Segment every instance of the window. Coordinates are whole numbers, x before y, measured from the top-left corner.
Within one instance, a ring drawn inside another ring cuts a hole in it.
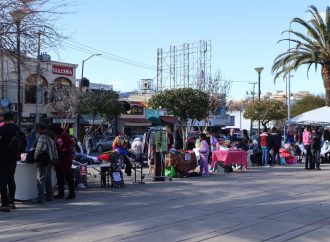
[[[44,77],[43,76],[39,76],[35,74],[32,75],[31,75],[26,79],[25,86],[25,103],[30,104],[36,104],[36,100],[38,99],[38,104],[42,104],[44,99],[44,96],[43,98],[47,85],[47,83]],[[37,88],[36,83],[38,83],[38,86]]]
[[[72,86],[71,81],[69,79],[62,77],[58,77],[60,78],[56,78],[53,82],[53,84],[60,84],[64,86]]]

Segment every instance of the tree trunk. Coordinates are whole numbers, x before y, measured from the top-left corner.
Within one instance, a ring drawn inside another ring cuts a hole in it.
[[[325,103],[326,106],[330,106],[330,63],[325,63],[327,64],[322,65],[322,77],[326,94]]]

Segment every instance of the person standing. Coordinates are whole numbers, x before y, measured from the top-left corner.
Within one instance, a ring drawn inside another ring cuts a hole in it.
[[[75,136],[71,135],[70,136],[73,143],[74,151],[74,152],[79,154],[83,154],[84,152],[83,153],[83,148],[81,143]]]
[[[277,129],[278,128],[274,127],[271,129],[271,133],[269,136],[269,147],[271,155],[271,165],[279,164],[279,150],[281,146],[281,142],[280,137],[277,131]]]
[[[262,153],[262,165],[266,167],[269,167],[269,135],[267,131],[268,131],[266,127],[265,126],[262,133],[260,133],[259,138],[259,143],[261,147]]]
[[[312,141],[313,141],[312,138],[311,126],[308,125],[305,129],[303,133],[303,143],[306,154],[305,163],[305,169],[315,169],[315,166],[314,168],[312,167],[316,165],[313,165],[311,149]]]
[[[38,123],[35,128],[37,133],[39,136],[36,145],[34,155],[34,159],[36,160],[37,168],[37,179],[38,197],[36,202],[41,203],[45,201],[53,201],[53,189],[51,177],[51,169],[53,165],[58,161],[58,156],[56,147],[54,139],[51,135],[47,130],[47,126],[42,123]],[[46,191],[46,196],[44,195]]]
[[[228,139],[232,142],[236,141],[235,133],[235,129],[231,128],[228,136]]]
[[[322,135],[317,126],[316,126],[313,131],[312,134],[312,142],[311,149],[313,162],[312,163],[312,170],[314,165],[315,166],[316,165],[315,169],[317,170],[321,170],[320,165],[320,159],[321,143],[321,139]]]
[[[36,135],[35,130],[30,127],[29,127],[24,130],[24,131],[27,143],[26,151],[28,152],[31,151],[36,140]]]
[[[181,130],[180,129],[176,129],[175,140],[175,149],[179,150],[183,149],[183,135]]]
[[[218,141],[215,135],[215,133],[216,132],[212,131],[210,137],[211,152],[214,153],[212,152],[216,151],[216,149]]]
[[[207,176],[209,175],[208,166],[209,153],[209,149],[210,149],[207,141],[207,137],[206,134],[202,133],[200,135],[201,142],[201,146],[198,150],[198,151],[200,155],[200,175]]]
[[[83,140],[83,144],[86,151],[86,154],[89,155],[90,155],[93,150],[95,146],[94,138],[93,137],[90,133],[88,129],[86,129],[86,133]]]
[[[75,199],[75,193],[74,174],[71,168],[72,167],[73,155],[74,151],[73,146],[73,142],[70,136],[63,129],[63,128],[57,125],[52,125],[51,130],[55,135],[55,141],[58,153],[59,159],[59,163],[55,165],[55,169],[56,173],[58,188],[58,194],[54,196],[55,199],[59,199],[64,198],[65,194],[64,195],[64,191],[65,179],[67,183],[69,190],[69,194],[65,199]]]
[[[3,114],[3,126],[0,127],[0,185],[1,203],[0,212],[8,212],[12,209],[16,208],[14,201],[16,189],[16,186],[14,177],[16,169],[17,155],[15,152],[12,152],[9,144],[15,135],[19,128],[14,122],[14,113],[10,111]]]

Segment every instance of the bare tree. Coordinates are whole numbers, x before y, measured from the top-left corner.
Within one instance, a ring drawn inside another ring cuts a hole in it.
[[[215,77],[210,77],[204,82],[206,82],[204,86],[203,91],[209,94],[209,103],[207,108],[209,113],[208,117],[204,119],[205,125],[204,124],[204,129],[205,131],[208,127],[210,118],[211,118],[215,115],[219,114],[219,110],[222,108],[225,109],[226,107],[226,99],[231,87],[231,82],[223,79],[222,75],[220,71],[219,71],[213,76]]]
[[[22,58],[21,62],[23,65],[27,57],[35,57],[38,51],[38,38],[37,36],[41,31],[43,46],[46,50],[50,48],[56,51],[62,41],[68,38],[57,28],[55,26],[56,21],[60,19],[64,14],[68,13],[68,9],[74,5],[68,0],[60,0],[56,1],[48,0],[0,0],[0,50],[1,54],[13,60],[18,57],[15,53],[16,49],[17,29],[19,24],[19,31],[21,42],[21,58]]]
[[[50,87],[49,94],[49,99],[48,104],[50,108],[53,112],[56,112],[59,116],[61,120],[61,127],[65,129],[66,130],[67,129],[69,124],[68,121],[69,118],[73,118],[75,113],[76,113],[80,92],[77,88],[70,86],[63,85],[59,84],[55,84]]]

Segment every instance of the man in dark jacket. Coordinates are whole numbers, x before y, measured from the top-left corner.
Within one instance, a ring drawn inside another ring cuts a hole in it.
[[[272,165],[278,164],[279,162],[279,151],[281,144],[281,140],[276,127],[273,127],[269,136],[269,146],[271,157]]]
[[[314,129],[313,133],[312,131],[312,143],[311,150],[313,158],[313,162],[311,163],[316,165],[315,169],[317,170],[321,170],[320,165],[320,157],[321,145],[321,141],[322,133],[320,132],[318,127],[317,126]],[[315,167],[310,167],[313,168]]]
[[[15,209],[14,198],[15,198],[16,186],[14,177],[16,169],[17,156],[11,149],[9,145],[19,128],[14,122],[14,113],[10,111],[3,114],[3,118],[4,124],[0,129],[0,184],[1,202],[2,202],[0,210],[2,212],[9,212],[10,208]]]

